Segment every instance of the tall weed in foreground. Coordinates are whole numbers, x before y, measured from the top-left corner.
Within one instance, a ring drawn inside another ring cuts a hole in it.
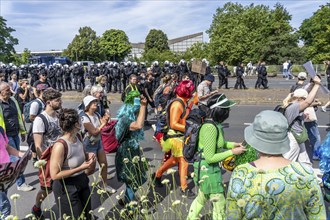
[[[142,173],[143,170],[147,170],[147,182],[140,186],[135,186],[134,190],[136,190],[135,199],[122,207],[118,205],[118,201],[124,197],[125,193],[125,189],[115,195],[110,193],[105,190],[103,181],[99,171],[99,175],[93,174],[91,185],[91,193],[88,199],[90,200],[93,194],[97,194],[101,205],[96,209],[90,211],[93,220],[95,219],[95,215],[100,217],[97,219],[136,219],[140,220],[167,219],[175,219],[182,220],[186,219],[186,215],[189,211],[190,205],[189,201],[186,196],[180,194],[179,186],[176,183],[177,170],[170,168],[164,176],[162,181],[163,187],[161,188],[156,188],[151,178],[152,173],[154,173],[160,164],[156,164],[152,165],[149,161],[158,161],[156,157],[147,159],[142,152],[141,156],[137,156],[123,159],[124,164],[133,163],[136,170],[128,170],[128,176],[137,180],[142,181],[142,175],[133,175],[137,173]],[[55,220],[59,218],[67,220],[76,220],[71,216],[61,214],[61,207],[57,207],[59,208],[58,218],[55,213],[51,208],[50,197],[43,210],[46,211],[50,211],[51,214],[50,218]],[[202,211],[207,216],[213,212],[208,206]],[[31,213],[24,217],[30,220],[37,219]],[[82,213],[78,220],[87,219]],[[105,167],[101,165],[100,169],[104,169]],[[69,199],[69,196],[66,190],[67,195]],[[86,209],[86,203],[84,209]]]

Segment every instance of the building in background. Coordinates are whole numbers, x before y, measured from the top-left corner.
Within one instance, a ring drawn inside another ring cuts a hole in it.
[[[199,32],[194,34],[188,35],[181,37],[169,40],[168,39],[168,44],[171,51],[183,53],[195,43],[199,42],[203,42],[203,32]],[[142,53],[144,52],[144,43],[131,43],[132,47],[131,54],[130,52],[129,57],[134,57],[138,58],[142,57]]]

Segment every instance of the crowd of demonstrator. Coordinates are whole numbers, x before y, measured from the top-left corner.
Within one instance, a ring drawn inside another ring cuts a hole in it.
[[[180,72],[168,73],[161,72],[159,76],[154,76],[153,69],[147,69],[145,80],[138,74],[130,74],[124,87],[122,95],[123,104],[117,113],[118,120],[115,126],[116,138],[119,142],[115,161],[117,180],[126,184],[124,197],[117,202],[123,207],[136,199],[135,191],[148,180],[148,163],[138,142],[144,139],[144,128],[148,104],[159,114],[166,112],[168,128],[165,132],[156,127],[155,137],[165,153],[163,162],[155,173],[151,175],[151,181],[158,187],[162,187],[162,174],[172,166],[178,165],[180,178],[180,190],[182,195],[194,199],[188,214],[187,219],[196,219],[207,200],[213,201],[213,219],[251,219],[255,218],[268,219],[280,218],[289,219],[326,219],[326,213],[321,188],[311,166],[311,158],[306,152],[305,142],[309,139],[314,151],[314,159],[321,159],[326,174],[330,172],[326,166],[330,161],[327,155],[328,144],[322,145],[315,117],[315,108],[321,104],[314,98],[320,86],[320,79],[316,76],[306,85],[298,81],[288,96],[283,102],[284,114],[273,111],[263,111],[256,115],[253,124],[246,128],[244,132],[245,141],[258,152],[259,159],[236,167],[232,174],[226,199],[219,163],[230,156],[244,154],[246,148],[240,143],[225,141],[221,123],[230,117],[230,110],[236,103],[230,100],[218,90],[212,91],[212,84],[215,80],[212,74],[207,74],[201,79],[189,72],[180,75]],[[107,75],[99,75],[90,87],[84,85],[77,89],[85,89],[86,95],[81,105],[76,109],[62,108],[62,93],[54,88],[47,78],[49,73],[39,70],[37,79],[30,88],[28,80],[21,79],[15,84],[15,74],[11,74],[12,82],[0,81],[0,140],[1,164],[16,160],[23,154],[19,151],[20,141],[27,140],[32,150],[36,166],[42,166],[42,162],[38,160],[49,146],[53,146],[50,162],[50,173],[45,176],[39,175],[40,187],[31,212],[39,219],[42,215],[42,203],[49,193],[53,192],[62,214],[71,215],[76,218],[83,214],[87,219],[91,219],[90,189],[88,175],[93,174],[97,161],[100,168],[100,178],[97,187],[110,194],[117,192],[107,182],[107,162],[100,133],[110,120],[109,104],[105,94],[110,91]],[[183,154],[183,143],[187,118],[192,109],[198,109],[205,122],[200,127],[198,142],[199,157],[194,163],[194,181],[197,188],[197,196],[187,184],[188,166]],[[0,219],[10,214],[11,206],[6,192],[0,192]],[[24,174],[17,179],[17,190],[29,191],[34,188],[25,183]],[[256,89],[263,85],[267,88],[267,79],[261,75],[257,82]],[[238,80],[236,88],[245,88],[244,82]],[[306,74],[300,73],[297,80],[307,80]],[[24,114],[24,105],[30,105],[29,114]],[[138,208],[134,205],[127,208],[128,214],[137,212],[128,212]],[[26,130],[27,117],[31,124],[30,129]],[[219,83],[226,86],[226,75]],[[330,179],[325,178],[323,182],[328,183]],[[325,143],[329,143],[329,133]]]

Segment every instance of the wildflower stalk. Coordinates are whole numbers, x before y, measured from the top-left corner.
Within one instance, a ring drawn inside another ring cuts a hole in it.
[[[48,201],[48,207],[50,207],[50,201],[48,187],[45,187],[47,199]],[[43,167],[40,167],[40,169],[41,169],[44,182],[45,183],[46,183],[46,179]],[[50,218],[51,216],[51,220],[53,220],[53,216],[51,214]]]

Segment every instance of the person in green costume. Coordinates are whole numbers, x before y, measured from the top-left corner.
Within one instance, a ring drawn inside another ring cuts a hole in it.
[[[126,185],[125,197],[117,202],[122,206],[134,200],[135,198],[134,192],[147,180],[147,162],[140,148],[139,141],[144,139],[144,133],[143,129],[146,109],[147,100],[137,91],[130,91],[125,98],[125,103],[119,110],[117,114],[118,121],[115,127],[116,137],[120,145],[117,151],[115,159],[116,172],[118,180]]]
[[[246,149],[239,143],[225,141],[223,131],[221,124],[224,121],[229,117],[230,107],[236,104],[235,102],[228,100],[224,94],[215,94],[208,99],[207,106],[208,110],[207,117],[204,122],[199,131],[198,152],[200,152],[199,159],[194,162],[194,180],[197,187],[198,185],[198,195],[192,203],[188,214],[187,219],[190,220],[198,218],[200,212],[207,200],[211,200],[213,204],[213,219],[225,219],[225,201],[221,170],[219,163],[230,156],[242,154]]]

